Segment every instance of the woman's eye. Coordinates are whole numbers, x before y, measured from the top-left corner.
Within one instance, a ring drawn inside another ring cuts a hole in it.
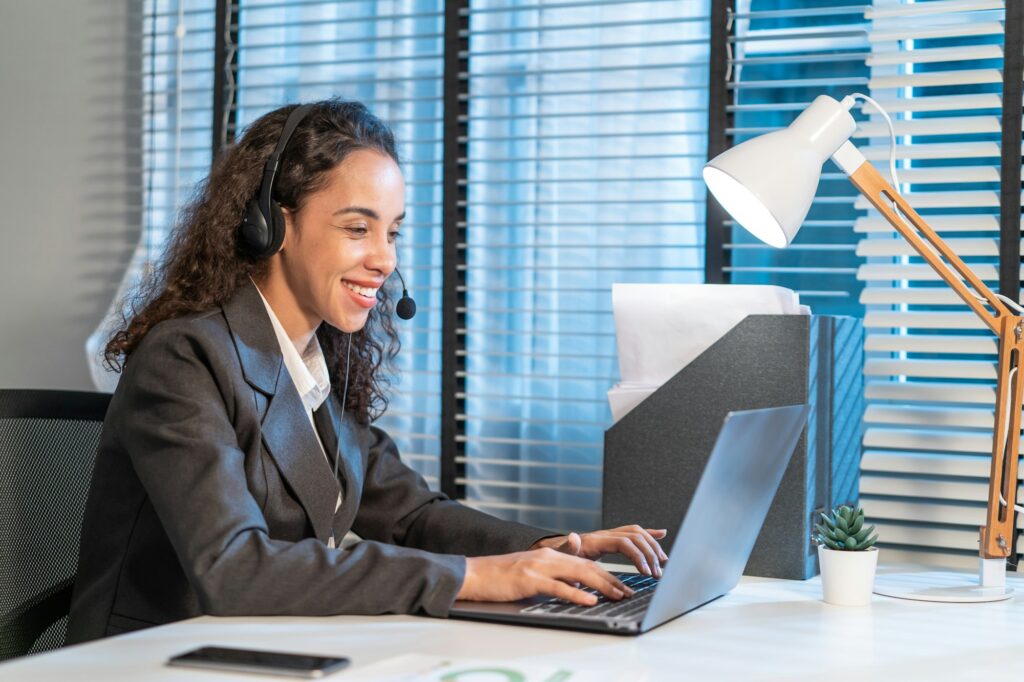
[[[365,226],[349,226],[345,228],[347,232],[353,235],[360,236],[365,235],[368,230]]]
[[[401,237],[401,233],[398,231],[393,231],[389,233],[389,241],[394,241]]]

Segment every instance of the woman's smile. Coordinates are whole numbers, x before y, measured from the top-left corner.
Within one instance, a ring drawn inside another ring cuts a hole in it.
[[[376,305],[377,299],[377,292],[380,285],[374,286],[364,282],[356,282],[351,280],[343,279],[342,284],[356,303],[361,306],[368,309],[372,308]]]

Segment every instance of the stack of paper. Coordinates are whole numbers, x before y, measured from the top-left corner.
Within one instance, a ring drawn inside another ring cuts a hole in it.
[[[809,314],[809,309],[800,305],[799,296],[791,290],[775,286],[755,285],[649,284],[613,284],[612,296],[621,381],[607,393],[613,417],[616,422],[750,314]]]

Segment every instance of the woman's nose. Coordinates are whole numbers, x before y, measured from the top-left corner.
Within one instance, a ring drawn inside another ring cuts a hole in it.
[[[375,270],[382,272],[385,276],[390,275],[397,265],[397,255],[395,245],[387,236],[380,239],[374,239],[366,258],[366,265],[368,269]]]

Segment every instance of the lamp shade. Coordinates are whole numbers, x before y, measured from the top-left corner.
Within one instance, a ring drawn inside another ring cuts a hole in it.
[[[846,106],[831,97],[819,96],[787,128],[755,137],[727,150],[707,163],[703,170],[703,178],[711,193],[734,220],[766,244],[779,248],[789,246],[801,226],[809,210],[818,186],[822,166],[854,132],[856,125]]]

